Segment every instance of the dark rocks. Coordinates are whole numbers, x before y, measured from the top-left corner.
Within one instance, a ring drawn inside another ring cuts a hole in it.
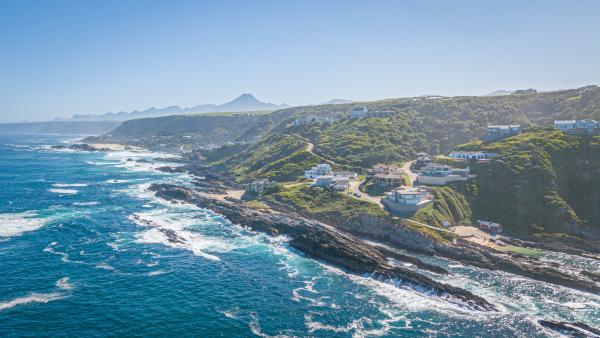
[[[179,244],[185,244],[186,240],[181,237],[173,230],[161,228],[157,229],[166,236],[168,241],[172,243]]]
[[[442,256],[457,260],[465,264],[471,265],[491,270],[500,270],[537,280],[549,283],[579,290],[596,294],[600,292],[600,286],[595,283],[592,279],[586,278],[561,269],[560,266],[551,266],[535,259],[519,255],[511,255],[503,253],[498,253],[485,247],[479,246],[464,240],[458,240],[455,246],[445,245],[439,245],[437,248],[437,253]]]
[[[166,167],[161,167],[157,168],[157,170],[162,172],[169,173],[184,173],[188,171],[184,168],[186,167],[176,167],[164,166]]]
[[[568,322],[548,320],[538,320],[538,323],[543,326],[559,333],[572,337],[600,337],[600,330],[583,323],[577,322],[572,323]]]
[[[378,279],[400,279],[429,290],[435,294],[459,300],[475,308],[482,310],[496,310],[494,306],[481,297],[477,296],[466,290],[438,282],[418,272],[390,264],[381,249],[349,234],[340,231],[331,226],[315,221],[271,211],[265,212],[247,208],[240,204],[215,200],[201,195],[189,189],[167,184],[154,184],[149,189],[155,192],[158,197],[170,200],[179,200],[212,210],[224,216],[233,223],[238,224],[271,235],[285,235],[290,237],[289,245],[311,257],[331,263],[353,273],[362,274],[369,274]]]

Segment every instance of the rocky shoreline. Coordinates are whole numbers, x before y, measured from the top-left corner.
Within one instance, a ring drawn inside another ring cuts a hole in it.
[[[483,298],[463,289],[438,282],[417,271],[394,265],[388,260],[392,258],[402,261],[408,260],[417,267],[440,273],[448,273],[441,268],[437,269],[415,258],[393,252],[389,250],[374,246],[350,234],[341,231],[329,225],[312,220],[267,209],[259,210],[248,208],[239,203],[214,199],[205,194],[188,188],[167,184],[153,184],[149,189],[159,197],[170,201],[190,203],[216,212],[224,216],[230,221],[253,230],[275,236],[284,235],[290,238],[289,245],[310,257],[332,264],[352,273],[363,275],[367,274],[376,279],[383,280],[396,280],[405,281],[417,287],[425,289],[427,293],[431,293],[449,300],[456,300],[472,308],[484,311],[495,311],[496,307]],[[176,236],[168,236],[170,240],[177,241],[182,240]]]

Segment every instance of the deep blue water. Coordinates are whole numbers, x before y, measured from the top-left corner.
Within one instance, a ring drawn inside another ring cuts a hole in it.
[[[162,174],[152,169],[158,166],[129,160],[150,159],[164,155],[148,153],[89,153],[50,150],[48,145],[61,143],[63,139],[56,137],[37,138],[0,136],[0,336],[197,336],[201,337],[304,336],[326,337],[397,336],[417,337],[476,336],[488,337],[549,336],[549,332],[534,323],[539,318],[576,320],[600,327],[600,297],[538,282],[512,275],[466,267],[442,259],[423,257],[428,261],[443,265],[453,272],[452,276],[434,278],[472,290],[500,307],[500,313],[478,312],[419,291],[398,281],[394,284],[373,281],[365,276],[353,276],[309,259],[287,248],[284,238],[272,238],[247,231],[208,211],[184,205],[174,205],[157,199],[144,190],[150,183],[165,180],[185,183],[190,179],[185,175]],[[599,271],[600,262],[566,255],[546,253],[544,258]],[[159,228],[170,228],[188,240],[186,245],[174,245],[166,241]],[[134,221],[134,214],[148,223]]]

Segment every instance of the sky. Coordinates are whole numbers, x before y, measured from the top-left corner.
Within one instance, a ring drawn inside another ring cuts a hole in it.
[[[600,83],[600,1],[424,1],[376,0],[372,1],[334,0],[245,1],[77,0],[0,0],[0,122],[39,121],[77,114],[129,111],[173,105],[188,106],[207,103],[224,103],[243,93],[252,93],[261,101],[294,105],[323,102],[335,98],[367,100],[424,95],[481,95],[502,89],[536,88],[542,90],[573,88]]]

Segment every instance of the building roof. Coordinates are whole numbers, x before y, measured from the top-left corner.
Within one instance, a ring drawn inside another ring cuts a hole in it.
[[[379,173],[374,175],[374,177],[381,179],[402,179],[403,177],[402,175],[398,174],[390,174]]]
[[[519,124],[515,124],[513,125],[488,125],[487,129],[488,128],[496,128],[500,129],[517,128],[521,126]]]

